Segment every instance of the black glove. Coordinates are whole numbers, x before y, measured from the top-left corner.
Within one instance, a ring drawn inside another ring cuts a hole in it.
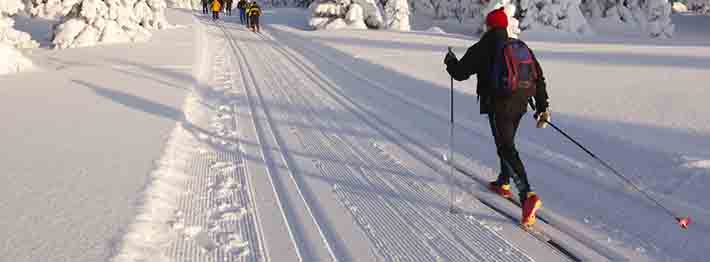
[[[458,58],[456,56],[452,51],[450,48],[446,55],[444,59],[444,64],[448,65],[451,63],[453,63],[458,62]]]

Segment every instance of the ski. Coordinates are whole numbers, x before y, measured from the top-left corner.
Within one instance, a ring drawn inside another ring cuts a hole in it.
[[[480,184],[486,188],[488,188],[489,185],[488,185],[490,181],[486,181],[481,178],[470,173],[466,170],[455,164],[453,164],[454,169],[471,179]],[[514,196],[513,196],[509,198],[500,197],[510,202],[516,206],[522,209],[522,205],[518,199]],[[544,217],[540,213],[536,214],[536,218],[543,222],[547,223],[545,224],[550,224],[549,220]]]
[[[573,261],[583,261],[581,259],[558,243],[558,242],[548,235],[543,229],[536,226],[532,226],[530,227],[521,225],[521,222],[519,218],[512,215],[498,207],[493,203],[481,197],[475,196],[478,201],[519,225],[521,229],[539,241],[547,245],[554,250],[558,251],[562,255]],[[453,168],[470,179],[480,184],[486,188],[488,188],[488,182],[479,177],[472,174],[466,170],[455,164],[452,164]],[[509,198],[499,197],[504,199],[513,204],[518,208],[522,208],[522,206],[518,199],[513,197]],[[535,217],[546,224],[551,225],[549,221],[543,217],[538,213]]]

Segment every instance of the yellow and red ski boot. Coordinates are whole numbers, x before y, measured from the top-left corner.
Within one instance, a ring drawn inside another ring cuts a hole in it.
[[[489,183],[489,190],[505,198],[510,198],[512,197],[512,193],[510,190],[510,186],[511,185],[507,184],[500,185],[495,181]]]
[[[525,228],[531,228],[536,222],[536,213],[542,206],[542,202],[538,196],[533,192],[528,192],[525,200],[522,204],[522,213],[521,226]]]

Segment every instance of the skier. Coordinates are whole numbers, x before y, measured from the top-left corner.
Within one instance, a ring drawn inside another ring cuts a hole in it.
[[[219,18],[219,13],[221,9],[221,5],[219,0],[213,0],[212,2],[213,20],[218,20]]]
[[[203,0],[201,1],[203,9],[203,14],[207,15],[208,13],[209,15],[209,4],[210,4],[209,0]]]
[[[241,24],[248,24],[248,22],[246,14],[246,9],[248,2],[245,0],[239,0],[237,4],[237,8],[239,9],[240,16],[240,20]]]
[[[232,14],[232,8],[233,0],[225,0],[225,7],[226,15],[231,16]]]
[[[510,189],[510,178],[513,178],[519,193],[520,200],[522,204],[522,213],[521,226],[530,227],[535,224],[537,211],[542,205],[542,201],[533,191],[529,183],[525,169],[516,149],[514,139],[520,120],[526,112],[529,99],[528,95],[519,95],[522,91],[509,96],[499,95],[494,88],[499,87],[497,79],[501,79],[502,73],[497,76],[493,72],[501,72],[500,68],[493,65],[500,65],[505,62],[496,60],[503,60],[503,43],[509,40],[507,30],[508,20],[503,8],[491,11],[486,18],[486,24],[487,30],[478,42],[469,48],[460,61],[452,52],[448,52],[444,60],[448,74],[458,81],[467,80],[472,74],[477,74],[477,93],[480,103],[480,114],[487,114],[497,149],[497,153],[500,160],[501,172],[496,181],[490,182],[490,190],[504,197],[508,198],[512,196]],[[538,122],[537,127],[542,129],[550,118],[550,114],[547,110],[549,104],[545,80],[538,62],[530,50],[535,70],[538,77],[534,85],[536,87],[533,94],[536,111],[534,115]]]
[[[259,5],[254,0],[247,10],[247,14],[249,18],[249,22],[251,23],[251,30],[254,32],[260,32],[259,18],[261,14],[261,9]]]

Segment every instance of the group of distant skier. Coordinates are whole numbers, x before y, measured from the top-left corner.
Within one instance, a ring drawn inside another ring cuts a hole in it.
[[[239,9],[240,20],[241,24],[246,25],[251,30],[255,32],[260,32],[259,16],[260,17],[262,13],[261,8],[255,0],[250,2],[246,0],[239,0],[237,4],[237,9]],[[213,20],[218,20],[220,12],[224,11],[228,16],[232,16],[232,10],[233,0],[202,0],[203,14],[209,14],[210,9],[212,12],[212,16]]]

